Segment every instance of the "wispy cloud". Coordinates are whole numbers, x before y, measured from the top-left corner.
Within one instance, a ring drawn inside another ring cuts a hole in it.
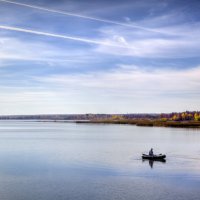
[[[121,55],[128,56],[138,57],[157,58],[183,58],[198,57],[199,55],[200,48],[199,44],[200,40],[199,36],[200,30],[198,21],[191,24],[185,24],[177,26],[171,26],[160,28],[165,32],[171,33],[171,35],[164,37],[159,34],[148,34],[142,31],[137,31],[137,32],[124,29],[120,27],[105,27],[100,29],[102,35],[103,41],[111,41],[115,40],[124,44],[127,44],[128,49],[127,47],[126,51],[122,50],[123,49],[101,46],[102,45],[97,46],[96,51],[99,52],[104,53],[121,56]]]
[[[31,41],[27,40],[23,40],[19,38],[11,37],[1,37],[0,40],[0,58],[1,60],[0,65],[1,67],[6,66],[13,65],[13,62],[16,66],[16,61],[20,62],[21,61],[28,61],[30,66],[32,61],[36,66],[36,63],[43,62],[47,64],[53,64],[57,66],[63,65],[67,67],[70,64],[75,63],[79,63],[98,62],[98,58],[94,58],[94,54],[93,56],[89,55],[91,54],[89,50],[88,51],[84,53],[80,50],[74,50],[70,49],[70,50],[60,47],[54,45],[50,43],[47,43],[42,40],[37,40]]]
[[[190,109],[199,109],[200,67],[199,58],[200,44],[199,12],[194,4],[187,2],[180,5],[173,1],[161,2],[156,0],[120,1],[103,1],[91,3],[91,1],[64,1],[41,1],[39,6],[31,4],[26,1],[0,0],[0,37],[0,110],[4,113],[74,113],[97,112],[167,112]],[[70,11],[61,11],[65,9]]]
[[[119,91],[121,95],[124,95],[126,92],[128,90],[134,93],[141,92],[146,92],[147,96],[149,95],[148,91],[157,94],[170,91],[175,92],[196,91],[197,94],[200,95],[198,88],[200,87],[200,81],[199,77],[200,71],[200,67],[198,67],[191,69],[174,70],[170,69],[156,69],[151,71],[142,69],[138,66],[121,66],[117,69],[104,72],[70,75],[54,75],[37,79],[42,82],[50,83],[61,86],[65,87],[66,86],[89,88],[100,89],[106,90],[107,89],[111,89]]]
[[[200,96],[199,90],[200,84],[199,76],[200,72],[200,67],[195,68],[188,70],[162,70],[146,71],[137,66],[118,66],[118,69],[112,70],[108,72],[80,74],[72,75],[54,75],[42,77],[32,77],[33,81],[38,83],[38,87],[15,87],[17,88],[9,87],[3,88],[1,85],[0,89],[1,93],[0,101],[0,107],[3,112],[4,108],[1,105],[11,106],[12,112],[24,114],[24,109],[32,113],[72,113],[103,112],[107,113],[116,112],[156,112],[169,112],[172,110],[181,111],[187,109],[198,110],[198,100]],[[19,106],[13,106],[14,104]]]

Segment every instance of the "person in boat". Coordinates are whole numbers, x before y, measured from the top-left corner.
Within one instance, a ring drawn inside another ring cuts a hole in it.
[[[153,148],[151,148],[149,152],[149,156],[153,156],[154,155],[153,150]]]

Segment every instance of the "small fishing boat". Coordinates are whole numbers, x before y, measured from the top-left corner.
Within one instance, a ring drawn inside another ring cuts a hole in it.
[[[142,159],[155,160],[162,160],[166,158],[166,155],[163,154],[153,155],[152,156],[147,154],[142,154]]]

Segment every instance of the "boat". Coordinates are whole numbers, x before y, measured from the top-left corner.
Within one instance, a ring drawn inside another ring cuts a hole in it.
[[[152,156],[147,154],[142,154],[142,159],[155,160],[164,160],[166,157],[167,156],[163,154],[153,155]]]

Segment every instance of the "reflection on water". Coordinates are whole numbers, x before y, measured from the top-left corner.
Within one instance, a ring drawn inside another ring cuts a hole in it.
[[[160,162],[165,164],[166,163],[166,159],[154,160],[152,160],[142,159],[143,163],[146,162],[144,163],[148,162],[151,169],[153,169],[154,161],[155,163]]]
[[[200,193],[199,189],[200,187],[200,129],[183,129],[140,127],[125,125],[97,125],[65,123],[39,122],[0,121],[0,192],[2,200],[64,200],[68,199],[95,200],[129,199],[150,200],[156,200],[160,199],[169,200],[173,199],[190,200],[195,200],[199,199]],[[165,152],[167,155],[167,162],[153,161],[146,160],[141,162],[141,154],[149,150],[153,146],[156,152]]]

